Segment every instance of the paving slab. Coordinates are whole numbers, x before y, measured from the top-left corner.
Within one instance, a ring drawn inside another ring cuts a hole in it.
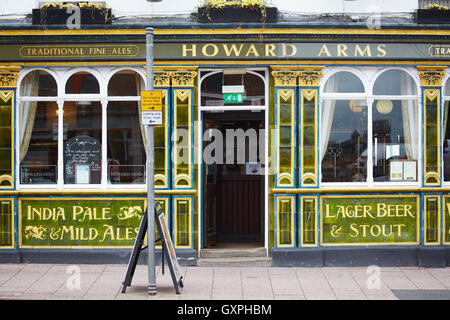
[[[413,282],[418,289],[446,289],[444,285],[437,279],[426,269],[408,269],[401,270],[405,276],[412,282]]]

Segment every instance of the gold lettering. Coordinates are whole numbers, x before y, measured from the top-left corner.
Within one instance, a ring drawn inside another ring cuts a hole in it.
[[[336,218],[336,216],[334,215],[330,215],[329,204],[326,204],[326,218]]]
[[[259,53],[256,48],[254,44],[252,44],[249,48],[245,56],[250,56],[248,55],[252,54],[256,57],[259,57]]]
[[[359,55],[358,54],[361,56],[365,56],[367,52],[367,56],[369,57],[373,56],[371,54],[371,49],[369,44],[368,43],[363,51],[358,44],[357,44],[355,48],[355,57]]]
[[[287,44],[283,43],[282,46],[282,56],[284,57],[288,57],[293,56],[297,53],[297,49],[294,45],[290,44]],[[291,50],[291,51],[288,55],[288,48],[292,49]]]
[[[404,209],[405,214],[409,215],[410,217],[415,218],[415,214],[410,211],[412,209],[412,205],[406,205],[405,204]]]
[[[383,217],[387,215],[386,204],[382,203],[378,203],[377,206],[377,217]]]
[[[270,56],[274,56],[275,58],[276,54],[274,52],[274,51],[276,48],[275,44],[266,44],[265,47],[265,55],[266,57]]]
[[[353,223],[350,225],[351,233],[350,231],[350,236],[355,238],[358,237],[359,233],[357,228],[357,224]]]
[[[237,44],[232,44],[231,47],[228,47],[228,44],[223,44],[223,46],[226,56],[231,56],[232,52],[234,55],[235,56],[240,56],[241,51],[243,47],[243,44],[240,45],[238,49],[236,45]]]
[[[60,239],[61,240],[63,239],[65,234],[69,234],[69,238],[70,240],[74,240],[74,227],[72,226],[62,226],[62,229]]]
[[[388,54],[387,53],[385,49],[386,45],[385,44],[381,44],[377,46],[377,50],[378,52],[377,56],[380,57],[384,57]]]
[[[337,53],[338,57],[344,56],[347,57],[348,55],[346,51],[347,51],[348,47],[347,45],[343,44],[338,44],[337,47]]]
[[[111,208],[105,207],[103,208],[102,209],[102,219],[105,220],[110,220],[111,218],[110,214],[111,210]]]
[[[203,46],[202,50],[202,54],[207,57],[213,57],[217,55],[219,51],[219,49],[217,45],[213,44],[207,44]],[[211,48],[213,49],[212,53],[210,53],[209,54],[208,49]]]
[[[326,44],[323,44],[321,50],[319,52],[318,56],[322,56],[320,55],[325,54],[329,57],[331,57],[331,54]]]
[[[197,55],[196,46],[196,44],[193,44],[189,49],[186,44],[183,44],[182,48],[182,56],[184,57],[188,56],[188,52],[191,52],[191,56],[194,57],[198,56]]]

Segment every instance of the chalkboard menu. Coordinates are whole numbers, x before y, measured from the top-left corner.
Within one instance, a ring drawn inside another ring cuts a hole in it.
[[[64,143],[64,157],[65,179],[66,184],[86,183],[97,184],[101,183],[101,145],[97,139],[82,134],[81,136],[75,136]]]

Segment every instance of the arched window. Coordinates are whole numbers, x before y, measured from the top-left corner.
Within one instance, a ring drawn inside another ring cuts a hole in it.
[[[145,135],[144,129],[140,122],[140,104],[139,100],[140,92],[144,87],[144,82],[141,76],[133,70],[123,70],[114,74],[109,81],[108,86],[108,94],[109,100],[107,108],[107,142],[108,140],[107,152],[108,170],[107,168],[108,183],[113,184],[130,184],[145,183],[145,148],[143,142]],[[161,129],[159,125],[154,128],[155,134],[155,173],[157,175],[162,166],[160,153],[165,153],[165,140],[159,141],[160,136],[165,137],[160,133]]]
[[[419,116],[417,97],[418,93],[417,86],[413,78],[404,70],[393,69],[385,71],[377,77],[373,87],[372,126],[373,162],[373,176],[374,182],[398,181],[417,181],[417,164],[419,149],[419,137],[420,133],[418,120]]]
[[[93,74],[82,71],[71,75],[65,84],[65,91],[66,97],[64,102],[63,111],[64,134],[63,141],[64,169],[64,184],[101,184],[102,168],[102,106],[100,102],[100,88],[98,80]]]
[[[261,74],[259,75],[254,72],[248,72],[244,69],[226,69],[222,72],[216,72],[205,78],[201,84],[201,106],[235,106],[242,105],[265,106],[265,84]]]
[[[363,82],[354,74],[347,71],[340,71],[331,76],[326,82],[323,88],[323,101],[321,109],[321,122],[320,141],[321,163],[322,182],[365,182],[367,177],[368,116],[367,102],[364,93],[365,92]]]
[[[20,86],[19,122],[18,129],[19,140],[20,184],[57,184],[58,137],[58,107],[56,101],[57,91],[57,84],[53,76],[44,71],[37,70],[29,73],[22,80]]]
[[[99,83],[95,76],[90,73],[86,72],[77,72],[71,76],[67,81],[65,87],[65,94],[100,94],[100,88]]]

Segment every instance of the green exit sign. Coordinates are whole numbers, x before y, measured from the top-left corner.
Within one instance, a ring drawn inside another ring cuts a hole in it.
[[[224,103],[227,104],[243,103],[243,93],[225,93],[224,96]]]

